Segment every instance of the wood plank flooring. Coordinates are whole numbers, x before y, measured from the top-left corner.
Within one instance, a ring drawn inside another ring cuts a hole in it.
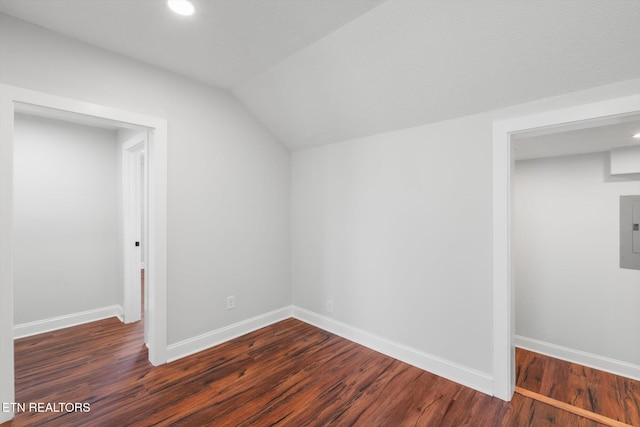
[[[142,338],[143,323],[123,325],[116,318],[101,321],[22,339],[16,341],[16,393],[18,402],[29,403],[83,402],[90,404],[90,412],[21,412],[1,427],[34,426],[166,426],[427,426],[563,426],[592,427],[600,424],[518,395],[509,404],[411,366],[294,319],[288,319],[199,353],[159,367],[151,367]],[[533,374],[539,366],[535,364],[525,373],[528,382],[544,373]],[[635,407],[629,404],[630,417],[636,417]]]
[[[516,348],[516,385],[523,388],[595,413],[635,426],[640,426],[640,382],[580,365],[556,359],[533,352]]]

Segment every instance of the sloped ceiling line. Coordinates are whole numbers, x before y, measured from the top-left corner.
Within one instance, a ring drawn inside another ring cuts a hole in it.
[[[430,123],[640,77],[640,2],[600,0],[548,0],[539,2],[488,0],[481,1],[355,0],[193,0],[199,12],[189,19],[176,19],[161,2],[138,0],[116,2],[108,0],[0,0],[0,12],[218,87],[229,89],[291,150],[312,147]]]

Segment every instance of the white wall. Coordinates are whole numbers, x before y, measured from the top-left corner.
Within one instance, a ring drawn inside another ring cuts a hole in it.
[[[292,245],[294,305],[311,312],[329,325],[338,325],[341,330],[364,331],[389,342],[412,360],[439,367],[437,373],[486,391],[493,375],[492,322],[492,125],[494,121],[640,93],[640,80],[633,80],[495,111],[294,152],[292,158]],[[333,299],[333,313],[326,311],[327,298]]]
[[[168,133],[168,343],[172,344],[289,305],[291,301],[289,245],[289,153],[231,94],[91,46],[0,14],[0,82],[167,119]],[[236,309],[231,311],[224,309],[227,295],[236,296]]]
[[[473,117],[451,122],[405,130],[294,153],[292,178],[293,222],[293,265],[294,301],[296,305],[403,344],[483,372],[491,371],[491,286],[490,131],[481,118]],[[450,141],[461,126],[479,129],[478,141],[469,141],[462,146]],[[326,298],[333,299],[333,314],[325,310]]]
[[[119,195],[118,150],[115,131],[95,128],[17,114],[15,119],[14,142],[15,146],[14,157],[14,323],[21,324],[121,304],[117,299],[122,282],[121,275],[121,250],[118,237],[119,211]]]
[[[516,163],[515,184],[515,236],[516,332],[518,336],[640,366],[640,271],[619,268],[619,217],[619,199],[621,195],[640,194],[640,178],[637,174],[617,177],[609,175],[609,153],[599,153],[520,161]]]

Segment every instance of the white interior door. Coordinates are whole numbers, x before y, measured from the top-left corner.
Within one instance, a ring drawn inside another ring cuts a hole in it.
[[[147,211],[146,206],[146,160],[147,132],[142,132],[125,141],[122,146],[123,194],[123,232],[124,258],[123,262],[124,278],[124,323],[131,323],[140,320],[142,315],[142,302],[141,271],[146,250],[145,216]],[[144,306],[145,314],[148,306],[147,301],[148,292],[145,292],[145,302]],[[148,342],[148,329],[145,323],[145,342]]]
[[[139,180],[137,187],[138,189],[139,211],[138,213],[141,244],[140,249],[140,268],[144,271],[143,294],[144,332],[144,341],[148,347],[149,341],[149,306],[150,308],[149,297],[150,293],[149,288],[148,270],[146,266],[148,258],[148,231],[147,227],[148,219],[148,203],[147,156],[146,150],[141,150],[138,163],[140,169],[138,174]]]

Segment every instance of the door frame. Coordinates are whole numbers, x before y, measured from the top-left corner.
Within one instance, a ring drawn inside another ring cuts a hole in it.
[[[167,124],[165,119],[150,116],[4,84],[0,84],[0,402],[15,402],[14,348],[14,323],[12,258],[13,186],[13,133],[15,112],[23,105],[58,110],[62,115],[67,114],[80,116],[88,120],[105,120],[120,124],[142,127],[149,130],[147,158],[148,166],[148,252],[146,280],[149,284],[149,335],[149,360],[154,365],[166,364],[167,317]],[[12,413],[0,411],[0,423],[12,418]]]
[[[512,226],[513,220],[513,182],[512,177],[515,163],[511,141],[511,136],[520,133],[537,129],[558,127],[573,123],[591,121],[611,116],[634,114],[640,112],[640,94],[587,104],[493,122],[493,185],[493,382],[494,396],[506,401],[511,401],[515,388],[515,330],[513,260],[512,246],[513,236]]]

